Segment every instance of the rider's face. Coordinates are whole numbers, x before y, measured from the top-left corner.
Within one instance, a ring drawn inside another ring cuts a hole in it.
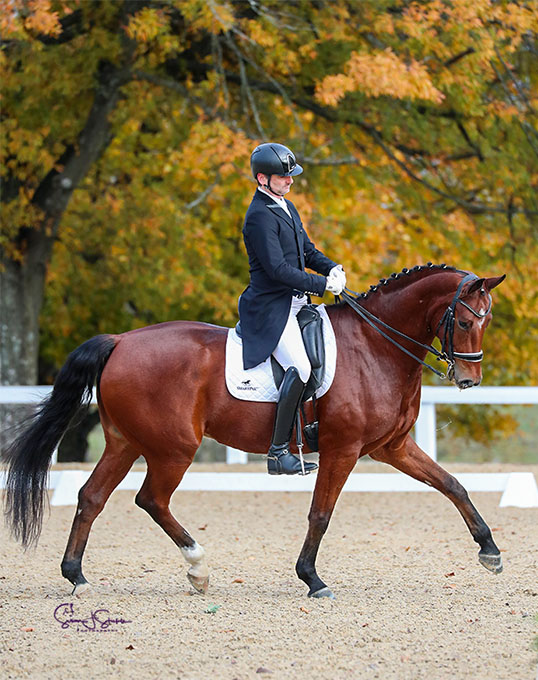
[[[261,173],[259,173],[258,177],[262,186],[272,194],[280,197],[288,193],[293,183],[293,178],[289,176],[272,175],[269,177]]]

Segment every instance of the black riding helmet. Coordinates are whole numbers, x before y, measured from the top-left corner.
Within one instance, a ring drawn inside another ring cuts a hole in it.
[[[257,174],[262,173],[268,176],[274,175],[285,176],[293,176],[303,173],[303,168],[296,161],[295,154],[287,147],[278,143],[264,143],[255,148],[251,155],[251,168],[254,178],[257,179]]]

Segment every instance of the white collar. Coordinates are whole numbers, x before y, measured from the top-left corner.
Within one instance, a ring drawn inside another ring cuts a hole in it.
[[[276,204],[280,207],[291,217],[291,215],[288,207],[286,201],[282,195],[282,197],[278,197],[270,193],[263,188],[258,185],[258,191],[265,194],[275,201]]]

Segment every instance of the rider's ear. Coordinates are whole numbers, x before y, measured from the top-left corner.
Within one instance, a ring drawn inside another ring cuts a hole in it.
[[[484,280],[484,284],[485,288],[489,291],[491,290],[503,282],[506,277],[506,274],[503,275],[499,277],[497,277],[489,278]]]

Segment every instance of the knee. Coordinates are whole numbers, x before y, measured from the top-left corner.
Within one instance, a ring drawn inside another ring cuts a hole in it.
[[[301,381],[306,384],[308,382],[311,372],[311,367],[310,362],[306,356],[304,361],[296,362],[295,366],[297,369]]]

